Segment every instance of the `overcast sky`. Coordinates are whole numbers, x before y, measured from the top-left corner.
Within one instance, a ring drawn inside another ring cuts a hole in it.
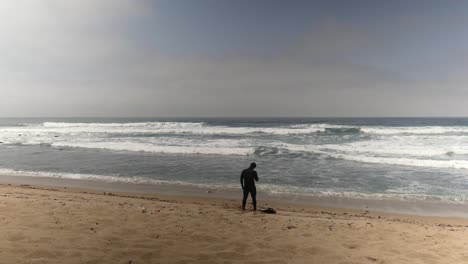
[[[139,1],[135,0],[81,0],[77,1],[51,0],[0,1],[0,116],[135,116],[158,117],[185,116],[468,116],[468,1],[377,1],[352,1],[196,0]]]

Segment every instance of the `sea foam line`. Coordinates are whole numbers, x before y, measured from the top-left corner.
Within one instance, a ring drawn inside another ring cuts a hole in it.
[[[319,188],[299,186],[281,185],[263,183],[258,186],[259,190],[264,191],[273,196],[290,195],[300,195],[320,197],[335,197],[380,200],[406,200],[439,201],[451,203],[465,203],[468,199],[467,195],[457,195],[443,196],[420,193],[364,193],[346,190],[335,190],[328,188]],[[240,188],[238,184],[224,183],[213,183],[207,184],[182,181],[174,181],[158,180],[135,176],[131,177],[125,176],[100,175],[57,172],[35,171],[16,170],[5,168],[0,168],[0,175],[10,176],[27,177],[56,178],[61,179],[84,180],[105,182],[112,183],[139,184],[162,185],[175,185],[222,191],[223,190],[236,190]]]
[[[468,160],[439,160],[417,159],[402,158],[380,157],[373,157],[352,155],[338,154],[327,154],[332,157],[346,160],[353,161],[368,163],[380,164],[397,165],[419,167],[435,168],[458,169],[468,169]]]
[[[53,131],[59,133],[76,132],[107,133],[162,133],[185,134],[217,135],[228,134],[238,135],[247,134],[260,133],[280,135],[308,134],[321,132],[325,132],[329,129],[348,129],[353,127],[331,125],[327,124],[307,124],[271,127],[238,127],[211,125],[201,122],[196,123],[186,122],[159,122],[137,123],[62,123],[46,122],[39,126],[24,127],[17,128],[22,130],[31,129],[38,131]]]
[[[233,127],[227,126],[209,125],[203,122],[151,122],[129,123],[75,123],[53,122],[44,122],[40,127],[51,129],[62,129],[66,128],[76,131],[102,131],[102,129],[126,129],[141,130],[145,132],[152,131],[154,132],[160,130],[164,132],[183,133],[220,134],[228,134],[267,133],[283,135],[292,134],[305,134],[323,132],[347,132],[351,133],[360,131],[368,134],[383,135],[428,135],[432,134],[436,135],[457,133],[468,134],[468,127],[464,126],[433,126],[399,127],[377,126],[361,126],[337,125],[324,123],[308,124],[298,124],[285,126],[271,127]]]
[[[115,183],[144,184],[150,184],[157,185],[166,184],[177,185],[190,186],[202,188],[218,188],[225,187],[227,188],[234,187],[234,185],[224,184],[205,184],[195,183],[180,181],[171,181],[151,179],[143,177],[135,176],[122,176],[102,175],[90,174],[70,173],[62,172],[40,171],[36,171],[18,170],[6,168],[0,168],[0,175],[10,176],[27,177],[55,178],[60,179],[83,180],[98,181],[102,182]]]
[[[145,152],[175,154],[190,154],[223,155],[242,155],[240,156],[250,155],[255,153],[255,148],[249,147],[226,147],[214,146],[210,147],[204,146],[168,146],[131,142],[83,142],[79,143],[67,142],[58,142],[50,144],[55,147],[74,147],[81,148],[102,149],[122,151]]]

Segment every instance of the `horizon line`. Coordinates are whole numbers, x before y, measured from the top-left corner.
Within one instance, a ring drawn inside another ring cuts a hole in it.
[[[180,119],[184,118],[189,119],[189,118],[194,119],[224,118],[231,119],[249,119],[264,118],[268,119],[279,118],[309,118],[307,119],[314,118],[320,119],[331,118],[339,119],[338,118],[348,119],[353,118],[468,118],[468,116],[19,116],[15,117],[10,116],[0,117],[0,119],[30,118],[33,119],[47,118],[54,119],[79,118],[107,118],[112,119],[123,118],[146,119]]]

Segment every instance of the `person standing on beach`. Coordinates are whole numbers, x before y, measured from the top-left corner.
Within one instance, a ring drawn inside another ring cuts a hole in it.
[[[255,211],[256,209],[256,190],[255,181],[258,181],[258,177],[257,173],[254,169],[256,168],[256,163],[252,162],[254,163],[251,163],[249,168],[243,170],[240,177],[241,186],[243,190],[242,210],[245,210],[245,208],[248,196],[250,192],[252,199],[253,206]]]

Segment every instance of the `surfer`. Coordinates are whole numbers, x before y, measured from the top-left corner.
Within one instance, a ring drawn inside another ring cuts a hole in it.
[[[255,211],[256,209],[256,192],[255,181],[258,181],[258,177],[257,173],[254,169],[256,168],[256,163],[252,162],[254,163],[251,163],[249,168],[243,170],[240,177],[241,186],[243,190],[243,192],[242,209],[245,210],[246,203],[249,193],[251,194],[253,206]]]

